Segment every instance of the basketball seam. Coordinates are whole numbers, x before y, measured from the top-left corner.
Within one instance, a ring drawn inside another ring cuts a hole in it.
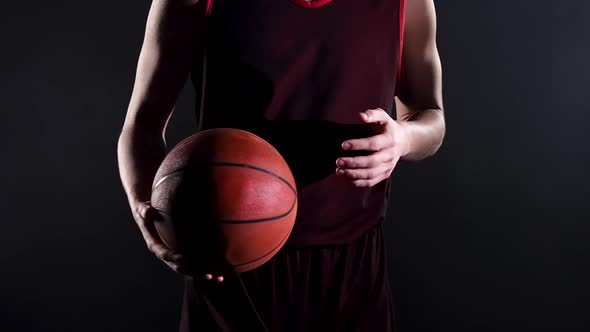
[[[289,230],[282,240],[273,248],[265,254],[255,259],[245,262],[237,264],[233,264],[231,265],[235,268],[243,267],[242,266],[250,264],[255,263],[267,257],[280,248],[285,244],[289,237],[291,233],[291,230]],[[156,208],[156,210],[165,214],[170,215],[164,211],[161,210]]]
[[[280,215],[272,217],[266,218],[255,219],[245,220],[218,220],[219,225],[220,224],[247,224],[256,223],[267,222],[283,218],[291,214],[294,209],[296,205],[297,199],[295,199],[292,204],[288,211]]]
[[[190,168],[197,167],[201,167],[206,166],[211,167],[216,166],[239,167],[249,168],[255,170],[271,175],[283,182],[297,195],[297,191],[286,179],[279,175],[260,167],[255,166],[241,163],[221,162],[212,162],[210,163],[195,164]],[[153,190],[169,177],[177,173],[184,171],[190,167],[183,167],[170,173],[164,176],[152,186],[152,190]]]
[[[246,224],[266,222],[275,220],[283,218],[287,216],[292,213],[296,205],[297,199],[295,199],[292,204],[288,211],[280,215],[272,217],[266,218],[255,219],[245,220],[217,220],[218,225],[219,224]],[[163,214],[167,215],[171,217],[171,214],[159,208],[155,207],[153,208],[157,210],[157,211]]]
[[[280,248],[285,244],[291,233],[291,231],[289,231],[284,238],[280,241],[278,245],[262,256],[257,258],[250,261],[237,264],[232,264],[233,267],[236,268],[257,262],[267,257]]]

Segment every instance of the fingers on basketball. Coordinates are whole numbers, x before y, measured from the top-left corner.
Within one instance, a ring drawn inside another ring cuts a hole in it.
[[[223,282],[226,275],[232,271],[233,267],[227,260],[220,252],[216,250],[212,250],[210,255],[206,257],[202,265],[203,269],[201,270],[200,274],[205,281],[212,282]]]
[[[180,264],[182,260],[182,256],[173,252],[167,247],[163,243],[160,238],[157,231],[154,226],[153,221],[158,219],[159,214],[158,214],[157,210],[152,207],[149,201],[141,202],[136,209],[139,218],[138,225],[144,238],[148,250],[174,270],[178,270],[180,268]]]

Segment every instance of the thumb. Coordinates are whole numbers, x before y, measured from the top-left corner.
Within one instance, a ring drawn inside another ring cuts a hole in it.
[[[382,109],[379,108],[375,109],[369,109],[362,112],[360,112],[360,116],[363,121],[367,123],[374,123],[376,122],[381,124],[385,124],[390,119],[389,115]]]
[[[135,208],[138,214],[141,218],[145,218],[148,210],[150,206],[150,201],[144,201],[136,203]]]
[[[151,201],[143,201],[145,202],[140,202],[138,206],[138,211],[140,215],[144,220],[149,221],[157,221],[161,220],[161,217],[157,210],[151,205]]]

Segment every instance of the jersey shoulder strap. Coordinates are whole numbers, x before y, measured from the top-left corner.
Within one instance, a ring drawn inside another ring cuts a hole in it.
[[[207,2],[206,16],[210,16],[212,8],[213,2],[213,0],[206,0]]]
[[[396,88],[401,78],[402,70],[402,61],[403,49],[404,39],[405,17],[405,10],[406,0],[399,0],[400,7],[399,12],[399,34],[400,32],[399,39],[399,52],[397,70],[397,77]]]

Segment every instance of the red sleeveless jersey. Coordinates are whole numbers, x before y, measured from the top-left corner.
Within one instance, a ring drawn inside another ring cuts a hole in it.
[[[384,219],[389,187],[389,179],[371,188],[357,188],[347,179],[335,174],[336,158],[353,154],[340,149],[344,140],[374,135],[373,127],[362,123],[358,113],[367,109],[382,108],[390,114],[395,111],[394,93],[399,72],[403,31],[403,14],[404,0],[319,0],[310,2],[303,0],[209,0],[206,28],[206,50],[200,119],[200,128],[233,127],[251,131],[273,144],[291,166],[298,188],[299,207],[295,226],[287,245],[337,244],[350,242]]]

